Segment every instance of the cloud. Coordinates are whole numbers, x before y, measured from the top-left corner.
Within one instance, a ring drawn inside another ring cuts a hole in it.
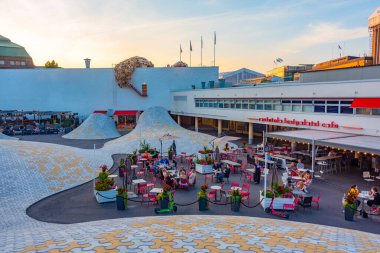
[[[280,47],[283,52],[287,54],[297,53],[307,48],[312,47],[318,45],[332,43],[338,43],[344,41],[367,37],[369,36],[367,27],[362,27],[346,28],[342,27],[338,24],[334,23],[320,23],[316,25],[308,25],[302,34],[291,39],[283,43]]]

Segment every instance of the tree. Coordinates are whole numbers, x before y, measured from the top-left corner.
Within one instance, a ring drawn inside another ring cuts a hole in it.
[[[48,61],[45,63],[45,68],[59,68],[58,63],[57,64],[54,60],[50,61],[52,62]]]

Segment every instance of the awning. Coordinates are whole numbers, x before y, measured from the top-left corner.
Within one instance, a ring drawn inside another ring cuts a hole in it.
[[[380,154],[380,137],[376,136],[365,136],[361,135],[359,136],[355,136],[342,138],[323,140],[318,141],[319,146],[320,145],[327,146],[344,149],[350,150],[354,150],[360,152],[365,152],[375,154]]]
[[[108,112],[104,110],[97,110],[92,113],[105,114]]]
[[[136,110],[117,110],[119,111],[115,111],[113,115],[118,116],[134,116],[138,113],[137,112]]]
[[[353,108],[380,108],[380,98],[355,98],[352,103],[350,107]]]
[[[293,131],[284,131],[267,133],[265,134],[267,137],[283,139],[290,140],[290,141],[307,142],[311,143],[313,139],[314,140],[332,139],[353,136],[357,136],[354,134],[345,133],[329,131],[313,130],[295,130]]]
[[[337,132],[328,131],[312,130],[296,130],[292,131],[286,131],[266,133],[265,135],[270,138],[276,138],[283,139],[291,141],[312,143],[313,139],[316,146],[327,146],[335,148],[339,148],[348,150],[352,150],[360,152],[364,152],[376,154],[380,154],[380,136],[369,136],[353,134]]]

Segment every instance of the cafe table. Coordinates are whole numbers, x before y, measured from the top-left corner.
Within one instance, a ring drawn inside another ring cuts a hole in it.
[[[150,193],[153,193],[158,194],[163,192],[163,188],[152,188],[154,189],[150,190]]]
[[[212,185],[210,188],[211,189],[216,190],[215,199],[216,203],[217,201],[221,201],[217,199],[217,194],[219,191],[219,195],[220,197],[221,186],[216,185]]]

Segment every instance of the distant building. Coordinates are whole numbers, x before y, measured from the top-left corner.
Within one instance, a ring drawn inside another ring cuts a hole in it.
[[[25,49],[25,48],[12,42],[7,38],[0,35],[0,69],[5,68],[33,68],[34,66],[32,58],[30,56]]]
[[[275,76],[283,79],[286,81],[292,81],[294,80],[294,76],[296,73],[303,72],[310,70],[311,70],[313,65],[311,64],[302,64],[304,65],[294,66],[283,66],[275,68],[271,70],[266,73],[267,76]]]
[[[269,83],[284,82],[284,79],[281,78],[276,76],[263,76],[254,78],[250,79],[247,79],[242,81],[242,84],[254,84],[252,85],[258,84]]]
[[[346,56],[340,58],[320,63],[316,64],[312,67],[312,70],[321,70],[338,69],[345,68],[358,67],[362,67],[369,66],[373,64],[372,57],[360,57],[350,56]]]
[[[376,11],[369,17],[368,22],[368,26],[372,40],[371,43],[371,51],[373,60],[373,64],[380,64],[380,7],[376,9]]]
[[[227,72],[222,72],[219,74],[219,78],[224,79],[225,79],[226,82],[232,83],[232,85],[235,85],[240,83],[244,83],[244,80],[260,77],[264,77],[264,74],[245,68],[242,68],[235,71]]]

